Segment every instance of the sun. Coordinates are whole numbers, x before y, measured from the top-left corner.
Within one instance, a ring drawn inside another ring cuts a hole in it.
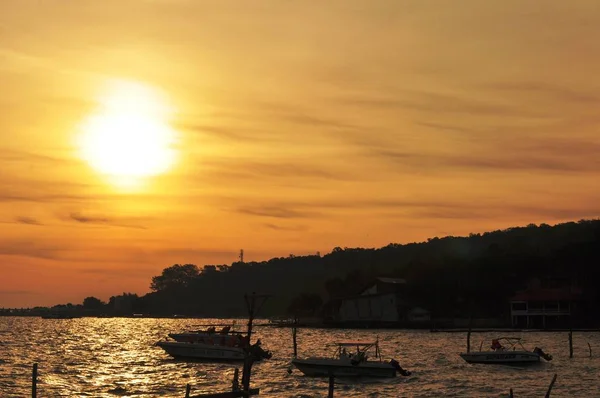
[[[172,111],[167,102],[159,91],[140,83],[128,81],[114,81],[109,84],[105,93],[98,100],[98,108],[82,122],[78,143],[80,155],[90,166],[98,172],[112,177],[116,181],[126,181],[131,182],[166,172],[174,163],[176,154],[174,148],[176,137],[175,131],[169,126],[169,118]]]

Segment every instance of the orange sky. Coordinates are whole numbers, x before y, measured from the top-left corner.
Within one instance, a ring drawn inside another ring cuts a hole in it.
[[[117,1],[7,0],[0,2],[0,223],[0,307],[79,303],[90,294],[105,300],[123,292],[147,293],[151,277],[173,263],[231,263],[243,247],[247,260],[330,251],[334,246],[368,247],[422,240],[432,236],[459,235],[526,224],[596,217],[600,214],[600,78],[600,1],[461,0],[457,1],[233,1],[155,0]],[[83,121],[95,114],[111,80],[137,83],[159,93],[170,110],[169,125],[176,133],[175,162],[166,173],[146,178],[126,189],[88,163],[75,144]]]

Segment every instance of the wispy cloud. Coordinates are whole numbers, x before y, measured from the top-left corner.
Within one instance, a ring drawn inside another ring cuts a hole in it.
[[[50,260],[57,260],[61,258],[61,254],[66,248],[54,245],[46,245],[32,241],[12,240],[4,240],[0,245],[0,255],[22,256]]]
[[[21,296],[34,296],[39,295],[42,293],[36,291],[26,290],[0,290],[0,296],[14,296],[12,295]]]
[[[472,114],[490,116],[539,117],[550,116],[544,112],[526,107],[521,104],[509,104],[486,97],[477,98],[428,92],[410,91],[404,91],[388,95],[365,94],[360,96],[352,95],[347,95],[334,100],[340,104],[370,109],[395,110],[413,110],[438,114]]]
[[[0,162],[23,162],[32,163],[60,164],[67,165],[76,163],[75,159],[64,157],[57,157],[49,155],[42,154],[6,148],[0,149]]]
[[[146,229],[146,227],[141,225],[136,224],[135,222],[140,220],[133,219],[121,218],[113,218],[105,216],[95,215],[86,215],[80,212],[72,212],[68,215],[68,219],[83,224],[87,224],[119,227],[141,229]]]
[[[290,207],[274,205],[259,205],[255,206],[244,206],[236,208],[235,211],[239,213],[255,216],[286,219],[301,218],[309,218],[319,215],[315,212],[301,211]]]
[[[175,127],[179,130],[191,132],[209,136],[227,140],[242,141],[253,141],[260,138],[261,134],[257,134],[256,131],[252,130],[230,127],[184,123],[178,123]]]
[[[341,170],[335,170],[334,167],[328,164],[319,164],[313,161],[300,162],[288,161],[278,161],[232,160],[230,161],[219,161],[205,162],[205,166],[208,167],[208,172],[215,176],[226,176],[232,179],[236,178],[241,179],[250,178],[254,180],[259,179],[263,179],[272,180],[273,178],[292,179],[309,179],[313,181],[316,179],[329,180],[347,180],[349,177]]]
[[[41,222],[34,218],[30,217],[22,216],[20,216],[15,219],[15,221],[16,223],[29,225],[34,225],[39,226],[43,225]]]
[[[303,225],[287,226],[269,223],[264,223],[263,226],[269,229],[275,230],[278,231],[304,231],[308,229],[308,227]]]
[[[580,90],[564,87],[546,82],[536,81],[508,81],[489,84],[482,87],[498,91],[511,92],[518,94],[526,92],[537,94],[547,98],[549,96],[561,101],[568,103],[575,102],[581,104],[596,104],[600,102],[600,97],[597,93],[590,91]]]
[[[417,198],[361,199],[341,198],[337,200],[319,200],[302,202],[298,201],[276,201],[264,200],[260,203],[252,204],[252,212],[242,211],[244,213],[266,218],[305,218],[315,216],[319,218],[334,218],[340,216],[346,217],[348,213],[355,215],[368,213],[373,216],[379,216],[383,215],[396,218],[410,219],[414,218],[423,219],[468,219],[472,220],[491,219],[503,219],[516,216],[527,218],[577,219],[588,217],[595,217],[600,214],[600,206],[596,205],[597,201],[591,201],[587,203],[578,203],[571,206],[549,203],[537,206],[528,205],[526,201],[499,202],[498,200],[481,198],[469,201],[451,200],[447,198],[434,199],[430,198]],[[279,229],[278,225],[271,223],[264,223],[268,228]],[[270,212],[274,208],[277,212]]]

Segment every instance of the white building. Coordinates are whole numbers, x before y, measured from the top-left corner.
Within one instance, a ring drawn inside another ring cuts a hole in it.
[[[380,277],[375,279],[372,285],[362,291],[359,295],[341,300],[337,317],[339,322],[366,322],[387,323],[410,322],[414,323],[423,322],[427,322],[431,319],[428,311],[417,307],[413,308],[409,306],[403,298],[404,289],[407,283],[405,279],[388,278]]]

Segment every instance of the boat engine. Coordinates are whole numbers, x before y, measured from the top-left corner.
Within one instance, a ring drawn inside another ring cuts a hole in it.
[[[397,372],[403,376],[410,376],[411,374],[411,372],[402,368],[397,360],[393,359],[391,361],[390,359],[390,364],[395,368]]]
[[[255,360],[270,359],[272,358],[272,353],[269,351],[262,348],[259,342],[256,343],[250,347],[250,353],[254,358]]]
[[[533,351],[533,352],[538,354],[539,356],[543,358],[547,361],[551,361],[553,359],[552,355],[545,353],[541,348],[537,347],[535,347]]]

